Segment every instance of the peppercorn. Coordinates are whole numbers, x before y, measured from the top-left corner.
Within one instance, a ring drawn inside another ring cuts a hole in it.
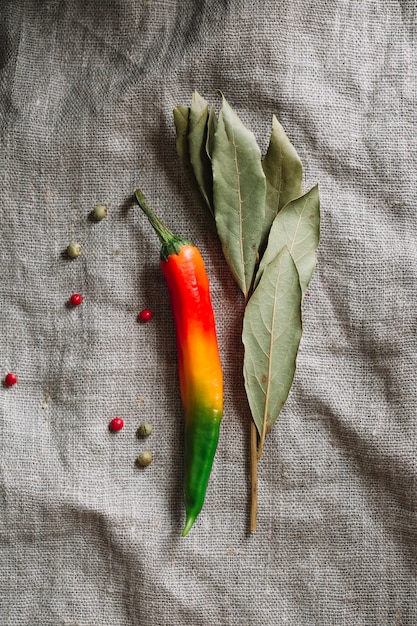
[[[75,307],[75,306],[79,306],[82,303],[83,299],[82,295],[77,293],[75,293],[71,295],[70,300],[71,304]]]
[[[141,322],[147,322],[151,320],[153,316],[153,314],[151,310],[149,309],[145,309],[141,311],[138,316],[138,320]]]
[[[67,253],[69,257],[74,259],[81,255],[82,250],[81,245],[78,243],[73,241],[68,245],[67,249]]]
[[[18,380],[17,376],[13,373],[8,373],[5,377],[5,378],[4,382],[7,387],[11,387],[16,384]]]
[[[137,462],[141,467],[145,467],[149,465],[152,461],[153,459],[153,455],[151,451],[147,450],[144,450],[137,458]]]
[[[93,217],[96,221],[100,221],[105,218],[107,217],[108,210],[106,206],[104,205],[98,205],[94,208],[93,213]]]
[[[153,432],[153,428],[152,424],[145,422],[139,426],[138,431],[138,435],[141,437],[145,437],[149,436]]]
[[[124,426],[124,420],[119,417],[114,417],[109,424],[109,429],[113,432],[115,432],[121,430]]]

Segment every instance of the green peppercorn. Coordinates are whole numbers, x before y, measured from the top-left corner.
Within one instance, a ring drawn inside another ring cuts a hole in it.
[[[67,255],[74,259],[81,255],[82,250],[81,245],[78,243],[73,241],[69,244],[67,248]]]
[[[138,435],[141,437],[146,437],[152,434],[153,428],[152,424],[145,422],[139,426],[138,431]]]
[[[153,455],[151,451],[147,450],[144,450],[137,458],[137,462],[141,467],[145,467],[149,465],[152,461],[153,459]]]
[[[94,208],[93,213],[93,217],[96,221],[100,221],[105,218],[107,217],[108,210],[106,206],[104,205],[98,205]]]

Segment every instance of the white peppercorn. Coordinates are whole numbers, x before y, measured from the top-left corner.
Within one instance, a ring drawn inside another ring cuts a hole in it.
[[[146,467],[147,466],[151,463],[153,459],[153,455],[151,451],[147,450],[145,450],[139,455],[137,459],[137,463],[142,467]]]
[[[93,213],[93,217],[96,221],[100,221],[105,218],[107,217],[108,210],[106,206],[104,205],[98,205],[94,208]]]
[[[67,250],[67,255],[74,259],[81,255],[82,249],[80,244],[74,241],[73,241],[68,245]]]

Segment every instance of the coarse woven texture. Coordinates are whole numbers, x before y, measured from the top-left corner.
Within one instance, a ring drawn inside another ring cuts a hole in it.
[[[2,377],[10,370],[20,376],[17,386],[0,389],[0,559],[2,571],[0,623],[9,626],[247,625],[252,626],[413,626],[417,625],[416,552],[416,447],[417,285],[416,6],[413,0],[362,1],[277,0],[103,0],[5,0],[0,3],[1,235],[0,361]],[[279,420],[268,437],[260,466],[258,532],[248,535],[248,448],[250,420],[242,382],[241,297],[224,262],[214,228],[193,197],[175,152],[174,105],[189,104],[194,88],[218,108],[220,89],[266,151],[273,113],[281,121],[304,164],[304,189],[319,183],[322,203],[322,232],[319,261],[303,307],[304,330],[293,389]],[[173,323],[165,284],[158,266],[159,244],[132,197],[138,185],[165,223],[200,246],[210,277],[227,393],[220,441],[204,508],[188,538],[180,537],[184,521],[182,494],[182,420]],[[154,463],[144,470],[133,460],[146,447],[154,452]],[[109,216],[97,224],[88,217],[97,203],[108,204]],[[147,441],[136,438],[136,428],[144,419],[155,426]],[[70,261],[64,251],[71,240],[80,241],[84,253]],[[126,421],[122,432],[110,434],[106,426],[116,414]],[[137,324],[137,313],[148,306],[155,315],[149,324]],[[84,303],[75,309],[66,305],[72,292],[83,293]]]

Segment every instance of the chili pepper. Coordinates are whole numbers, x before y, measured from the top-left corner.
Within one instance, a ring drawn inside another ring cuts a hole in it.
[[[160,266],[167,284],[175,326],[181,399],[184,410],[184,498],[186,513],[186,523],[182,535],[186,536],[202,509],[218,442],[220,426],[223,410],[223,380],[213,312],[209,289],[209,283],[203,260],[198,248],[186,240],[175,235],[161,222],[147,205],[141,191],[137,190],[135,194],[138,202],[158,236],[162,244],[160,259]]]

